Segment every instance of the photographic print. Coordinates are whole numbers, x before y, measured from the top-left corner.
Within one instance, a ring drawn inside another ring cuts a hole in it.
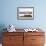
[[[34,8],[32,7],[18,7],[17,10],[17,19],[25,20],[29,20],[34,18]]]

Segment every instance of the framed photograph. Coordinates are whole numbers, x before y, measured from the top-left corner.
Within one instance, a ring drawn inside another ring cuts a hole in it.
[[[18,7],[17,10],[17,19],[22,20],[33,20],[34,18],[34,7]]]

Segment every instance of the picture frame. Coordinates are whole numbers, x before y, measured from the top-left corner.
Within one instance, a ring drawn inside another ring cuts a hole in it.
[[[34,7],[18,7],[17,10],[17,19],[20,20],[33,20],[34,18]]]

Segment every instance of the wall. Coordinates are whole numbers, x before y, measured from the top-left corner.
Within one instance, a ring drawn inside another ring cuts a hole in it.
[[[2,6],[1,9],[0,22],[0,24],[4,24],[6,26],[10,24],[16,25],[14,26],[17,28],[22,28],[35,27],[39,27],[39,25],[44,28],[46,28],[46,20],[45,22],[46,18],[46,7],[45,3],[46,5],[46,0],[43,1],[43,0],[38,1],[40,0],[2,0],[1,3]],[[34,7],[34,20],[17,20],[17,7],[26,7],[24,6],[29,7]]]
[[[1,13],[0,18],[1,16],[0,21],[0,26],[2,24],[6,26],[10,24],[16,25],[14,26],[17,28],[23,28],[36,27],[40,27],[38,26],[45,28],[46,28],[46,20],[45,22],[46,18],[46,7],[45,3],[46,5],[46,0],[39,0],[41,1],[37,0],[1,0]],[[34,7],[34,20],[17,20],[17,7]]]
[[[12,24],[17,28],[25,28],[34,27],[32,28],[36,27],[40,27],[41,28],[46,32],[46,0],[0,0],[0,9],[1,7],[0,12],[0,28],[1,26],[0,30],[0,32],[3,26],[3,28],[9,26],[7,25]],[[34,20],[17,20],[17,7],[34,7]]]

